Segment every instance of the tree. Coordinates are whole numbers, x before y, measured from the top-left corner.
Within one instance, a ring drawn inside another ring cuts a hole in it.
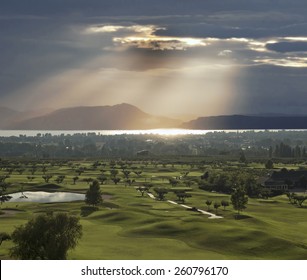
[[[37,169],[34,165],[30,170],[31,175],[35,175],[34,174],[37,170]]]
[[[248,203],[248,198],[245,194],[243,187],[238,187],[237,189],[236,187],[231,195],[231,201],[234,209],[238,211],[238,215],[239,215],[241,210],[242,212],[246,207],[247,201]]]
[[[209,173],[207,170],[201,177],[202,180],[207,180],[209,177]]]
[[[265,165],[265,168],[268,169],[273,169],[274,167],[273,161],[271,159],[267,161]]]
[[[307,196],[300,195],[296,195],[296,193],[293,197],[295,203],[299,205],[301,208],[303,203],[307,198]]]
[[[205,202],[208,208],[208,212],[210,210],[210,206],[212,203],[212,201],[210,200],[206,200],[206,202]]]
[[[269,158],[272,158],[273,154],[273,149],[271,145],[269,148]]]
[[[119,171],[114,169],[111,169],[110,171],[111,177],[116,177],[118,175]]]
[[[149,187],[145,185],[141,186],[140,186],[135,189],[140,192],[142,197],[144,196],[145,192],[148,192],[149,191]]]
[[[127,186],[127,183],[130,187],[135,181],[134,179],[126,179],[125,182],[125,186]]]
[[[143,186],[137,187],[136,190],[141,192],[141,194],[143,197],[145,192],[146,192],[148,193],[153,186],[153,184],[151,183],[143,183]]]
[[[4,183],[7,178],[11,178],[10,177],[9,175],[2,175],[4,176],[0,176],[0,183]]]
[[[161,201],[165,199],[165,196],[168,192],[168,190],[164,188],[155,188],[154,190],[156,193],[158,197],[157,196],[157,200],[160,200]]]
[[[177,196],[179,202],[184,203],[186,198],[192,197],[190,196],[192,195],[185,192],[187,191],[183,190],[176,190],[178,191],[174,191],[174,192]]]
[[[21,176],[22,174],[25,170],[24,168],[20,168],[16,170]]]
[[[102,199],[99,182],[96,180],[94,180],[91,184],[89,188],[86,193],[85,197],[85,201],[87,204],[95,206],[101,203],[102,203],[103,200]]]
[[[12,240],[16,245],[10,251],[11,256],[18,259],[31,260],[55,260],[66,259],[68,250],[75,248],[79,240],[82,236],[82,228],[77,217],[69,215],[65,213],[59,213],[55,215],[51,214],[41,214],[34,218],[28,221],[28,223],[20,226],[15,229],[11,236]]]
[[[0,205],[2,205],[2,203],[9,201],[12,197],[13,196],[7,195],[5,194],[8,184],[2,182],[1,184],[0,182]]]
[[[0,232],[0,247],[3,241],[6,241],[11,239],[11,238],[9,234],[5,232]]]
[[[135,175],[136,174],[139,178],[142,173],[142,171],[134,171]]]
[[[125,170],[121,171],[123,172],[125,178],[128,179],[131,172],[132,171]]]
[[[27,176],[27,179],[30,181],[34,181],[32,180],[36,177],[32,176]]]
[[[244,180],[245,191],[246,189],[246,194],[250,197],[255,198],[259,197],[261,193],[262,187],[260,184],[257,184],[255,177],[249,176]]]
[[[76,170],[75,171],[79,176],[85,171],[84,168],[81,167]]]
[[[72,179],[73,181],[74,186],[75,185],[77,180],[80,178],[78,176],[74,176]]]
[[[102,174],[103,175],[98,176],[97,179],[102,185],[103,185],[106,180],[107,182],[107,177],[106,176]]]
[[[45,174],[47,171],[47,167],[45,166],[43,166],[42,169],[43,174]]]
[[[48,183],[49,181],[53,176],[51,175],[43,175],[42,178],[44,179],[45,183]]]
[[[225,210],[225,209],[228,205],[229,207],[229,202],[225,200],[222,200],[221,202],[221,206],[225,207],[224,208],[224,212]]]
[[[114,177],[110,179],[115,183],[113,184],[117,185],[121,180],[121,179],[117,177]]]
[[[54,180],[59,184],[63,182],[66,176],[64,175],[58,175],[56,179]]]
[[[88,184],[89,184],[94,181],[94,179],[90,177],[86,178],[84,178],[83,181],[84,181]]]
[[[218,208],[222,205],[216,202],[214,204],[215,211],[216,209],[216,215],[217,213]]]
[[[179,181],[173,178],[169,178],[169,183],[173,186],[171,187],[175,187],[179,182]]]
[[[247,163],[247,160],[244,152],[243,149],[240,153],[239,161],[243,163]]]
[[[190,172],[188,171],[183,171],[179,173],[181,174],[183,178],[187,177]]]
[[[186,187],[191,187],[191,186],[194,182],[191,180],[185,180],[184,183]]]

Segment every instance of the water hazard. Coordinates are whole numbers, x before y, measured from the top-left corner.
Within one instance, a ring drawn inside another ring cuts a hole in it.
[[[12,197],[9,201],[10,202],[36,202],[42,203],[63,202],[67,202],[84,200],[85,199],[85,195],[84,194],[65,192],[48,192],[39,191],[35,192],[21,192],[10,194],[8,195]]]

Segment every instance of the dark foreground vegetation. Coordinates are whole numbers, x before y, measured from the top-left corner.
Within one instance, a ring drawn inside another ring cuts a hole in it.
[[[306,192],[307,180],[304,173],[307,168],[304,158],[304,140],[287,140],[283,138],[278,140],[272,138],[268,143],[275,144],[271,151],[268,147],[264,156],[252,156],[251,151],[256,151],[250,142],[245,149],[242,143],[235,148],[229,148],[231,154],[203,155],[154,155],[151,151],[129,157],[103,156],[99,154],[84,158],[64,157],[30,157],[2,157],[0,163],[0,197],[1,201],[0,218],[0,259],[20,258],[25,259],[307,259],[306,224],[307,198]],[[80,201],[43,203],[31,202],[27,191],[44,192],[73,192],[85,194],[85,199]],[[300,155],[291,152],[291,157],[276,156],[276,150],[285,151],[286,144],[294,151],[300,149]],[[163,140],[172,147],[180,146],[179,140],[172,137]],[[131,136],[112,136],[112,141],[120,143]],[[14,202],[11,195],[20,191],[20,199]],[[231,145],[217,133],[216,146],[219,141]],[[49,136],[53,139],[61,139],[65,141],[65,136]],[[101,136],[79,136],[84,140]],[[136,140],[136,151],[142,148]],[[287,175],[289,181],[279,181]],[[193,140],[191,135],[190,141],[201,141],[197,137]],[[35,140],[48,136],[35,136]],[[254,135],[254,142],[261,141]],[[55,230],[47,234],[49,227]],[[46,238],[33,238],[33,235]],[[62,244],[59,248],[54,244]]]

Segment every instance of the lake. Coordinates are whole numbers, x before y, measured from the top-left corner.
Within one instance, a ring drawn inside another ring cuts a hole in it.
[[[84,200],[85,199],[85,195],[84,194],[65,192],[45,192],[41,191],[33,192],[28,191],[24,192],[20,192],[11,194],[7,194],[13,198],[8,201],[11,202],[36,202],[43,203],[62,202],[67,202]]]
[[[247,130],[249,129],[243,130],[202,130],[184,129],[180,129],[174,128],[172,129],[160,129],[138,130],[88,130],[90,131],[84,130],[0,130],[0,136],[4,137],[15,136],[36,136],[39,134],[43,135],[47,134],[56,135],[62,135],[85,134],[91,134],[95,133],[97,135],[145,135],[149,134],[156,135],[168,135],[172,136],[181,135],[204,135],[210,132],[235,132],[256,131],[254,132],[263,131],[267,130]],[[306,131],[304,130],[292,130],[295,131]],[[279,130],[268,130],[271,131],[281,131]]]

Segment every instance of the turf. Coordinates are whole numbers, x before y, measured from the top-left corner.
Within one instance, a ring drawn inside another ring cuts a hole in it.
[[[22,224],[35,215],[51,211],[56,212],[65,212],[79,216],[83,229],[83,236],[75,250],[69,251],[69,259],[247,259],[307,259],[307,233],[306,208],[301,208],[291,205],[285,195],[267,199],[249,199],[246,211],[237,220],[235,211],[229,205],[224,211],[221,206],[216,212],[224,219],[208,219],[209,216],[193,211],[189,211],[179,205],[175,205],[164,201],[157,201],[146,195],[142,196],[133,186],[126,186],[122,181],[116,186],[109,180],[106,184],[101,186],[101,191],[109,196],[97,210],[85,209],[84,201],[65,203],[33,203],[29,202],[17,203],[8,202],[1,205],[0,223],[1,231],[12,233],[15,227]],[[36,179],[29,183],[25,177],[29,174],[19,175],[12,174],[7,180],[12,185],[11,190],[18,191],[22,185],[23,190],[41,190],[52,191],[56,190],[84,192],[88,189],[88,184],[82,179],[90,177],[95,178],[100,174],[99,169],[87,170],[79,176],[79,180],[73,185],[72,178],[75,174],[74,168],[50,166],[49,172],[53,174],[66,174],[65,182],[58,184],[53,182],[45,183],[38,172]],[[229,195],[208,192],[198,189],[197,185],[192,185],[191,197],[186,199],[185,204],[189,206],[207,210],[206,199],[218,202],[222,200],[229,200]],[[140,182],[151,182],[156,186],[171,187],[167,180],[159,176],[167,176],[168,172],[159,172],[150,164],[144,171],[140,178],[131,172],[131,177]],[[0,247],[0,259],[10,259],[9,250],[14,244],[10,241],[4,241]],[[180,172],[186,168],[176,164],[172,169],[171,175],[180,176]],[[176,200],[176,196],[172,193],[167,193],[167,199]],[[194,171],[189,174],[192,178],[198,176],[203,173]],[[91,167],[90,162],[83,162],[84,166]],[[215,213],[212,204],[209,211]],[[140,162],[133,165],[140,168]],[[179,187],[185,187],[182,183]],[[82,213],[82,209],[88,210]]]

